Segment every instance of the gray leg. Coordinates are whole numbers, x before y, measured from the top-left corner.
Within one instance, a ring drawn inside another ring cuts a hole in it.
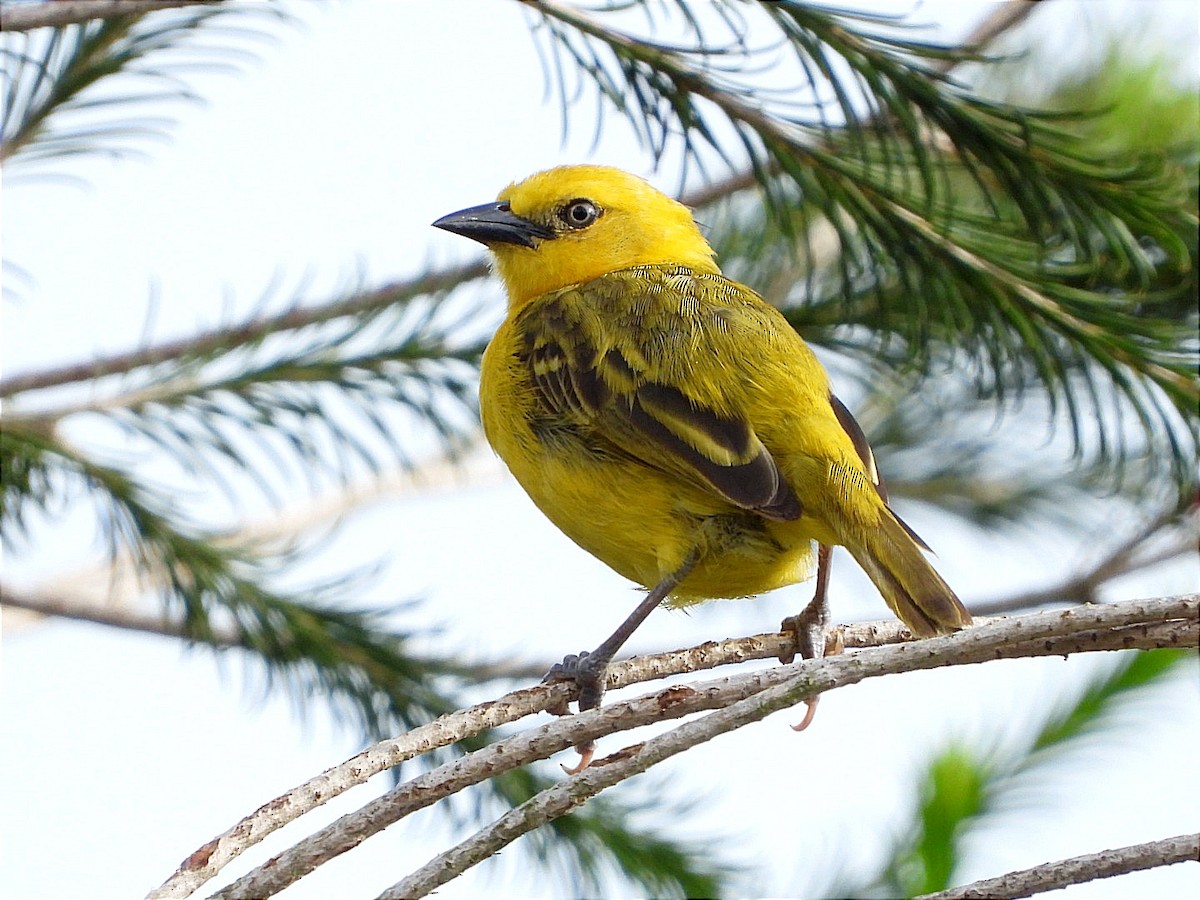
[[[579,688],[578,708],[581,712],[599,706],[604,692],[607,668],[615,655],[648,615],[664,601],[693,568],[698,556],[692,553],[677,570],[660,581],[617,629],[594,650],[570,655],[550,669],[542,682],[575,681]],[[588,742],[575,747],[582,758],[577,766],[566,770],[570,775],[579,772],[589,764],[594,753],[594,742]]]
[[[827,652],[826,637],[830,614],[828,599],[828,587],[832,553],[832,547],[821,544],[818,546],[816,583],[814,597],[801,613],[784,619],[781,625],[781,631],[790,631],[795,634],[797,647],[803,659],[822,659]],[[814,718],[820,695],[805,701],[807,709],[803,721],[791,727],[798,732],[808,727]],[[781,663],[788,664],[794,660],[795,653],[787,653],[780,656]],[[829,649],[834,653],[840,652],[840,641],[838,647]]]
[[[828,598],[828,589],[832,550],[830,546],[818,545],[818,562],[814,597],[801,613],[784,619],[781,625],[781,631],[789,631],[795,634],[798,649],[803,659],[821,658],[825,655],[826,633],[830,617]],[[795,653],[781,655],[780,661],[785,664],[792,663]]]

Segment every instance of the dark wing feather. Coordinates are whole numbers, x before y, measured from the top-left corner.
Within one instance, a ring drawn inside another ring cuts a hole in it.
[[[866,468],[867,473],[880,496],[884,501],[888,500],[886,487],[878,470],[873,453],[865,434],[846,406],[832,392],[828,397],[834,413],[839,423],[850,438],[855,449]]]
[[[650,382],[636,389],[628,419],[637,432],[683,463],[709,486],[738,506],[755,510],[771,518],[796,519],[801,511],[799,501],[779,471],[777,463],[744,420],[724,417],[696,404],[673,386]]]
[[[776,519],[795,519],[801,515],[801,504],[780,472],[777,463],[746,420],[709,409],[687,395],[682,387],[653,379],[644,366],[650,342],[663,340],[663,329],[699,329],[698,320],[681,309],[677,317],[664,316],[660,293],[653,323],[637,316],[638,298],[627,293],[640,285],[635,279],[618,279],[619,273],[539,301],[522,318],[526,362],[543,414],[557,424],[568,423],[592,444],[606,444],[648,466],[666,470],[718,494],[733,505]],[[603,327],[608,321],[620,321],[623,328],[620,339],[634,344],[623,348]],[[684,297],[680,300],[694,308],[696,298]]]
[[[871,479],[877,492],[887,505],[888,495],[885,483],[878,470],[873,452],[861,427],[844,404],[832,392],[829,397],[835,416],[851,440]],[[902,519],[888,505],[888,510],[910,537],[921,547],[932,552],[924,540]]]

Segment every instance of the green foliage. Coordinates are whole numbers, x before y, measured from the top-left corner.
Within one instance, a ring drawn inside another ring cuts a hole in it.
[[[957,861],[960,834],[975,819],[987,810],[987,772],[967,749],[952,746],[933,760],[929,767],[922,787],[918,815],[918,839],[910,852],[896,862],[895,880],[901,885],[904,896],[913,896],[945,889],[951,886],[951,877]]]
[[[0,161],[25,167],[80,155],[136,156],[146,141],[161,140],[170,127],[169,102],[199,100],[183,78],[199,69],[233,72],[255,57],[238,42],[262,41],[267,31],[249,26],[249,21],[285,19],[277,5],[251,7],[224,4],[163,11],[156,16],[126,15],[53,29],[37,29],[30,33],[6,33],[0,48],[3,83]],[[110,79],[122,75],[119,92]]]
[[[985,392],[1017,400],[1035,386],[1063,412],[1077,452],[1089,449],[1095,417],[1102,418],[1098,451],[1115,464],[1141,451],[1124,426],[1122,411],[1133,414],[1141,436],[1166,446],[1154,459],[1178,482],[1192,481],[1200,390],[1194,316],[1180,320],[1181,304],[1196,293],[1196,222],[1175,168],[1154,157],[1099,154],[1079,130],[1086,117],[1034,110],[986,99],[941,74],[942,67],[975,55],[913,39],[895,17],[849,13],[806,3],[718,4],[720,14],[701,18],[677,3],[676,25],[690,40],[680,47],[617,28],[639,4],[613,3],[590,14],[550,0],[530,4],[540,15],[564,108],[570,96],[565,68],[571,64],[626,116],[656,159],[664,155],[676,133],[685,159],[701,163],[706,149],[740,166],[725,137],[732,128],[758,181],[771,218],[757,229],[767,240],[744,239],[740,246],[773,246],[775,263],[787,262],[792,277],[777,271],[746,279],[756,286],[778,286],[796,327],[820,342],[832,323],[862,352],[929,375],[952,347],[955,361]],[[760,38],[764,18],[777,31],[778,43]],[[642,29],[659,34],[669,26],[656,21]],[[779,81],[790,76],[799,83],[780,91]]]
[[[93,411],[134,434],[147,438],[195,474],[222,482],[216,460],[254,480],[270,495],[261,460],[246,452],[248,443],[256,443],[276,474],[289,471],[315,485],[323,474],[344,484],[361,473],[379,474],[395,465],[410,465],[414,434],[425,432],[440,450],[453,453],[474,434],[477,422],[475,377],[483,340],[471,337],[476,309],[441,298],[391,293],[390,302],[375,309],[303,326],[261,333],[253,340],[229,341],[176,360]]]
[[[1087,738],[1094,738],[1098,730],[1111,725],[1110,718],[1126,703],[1136,703],[1139,692],[1163,680],[1193,655],[1179,651],[1161,650],[1130,654],[1109,672],[1090,683],[1078,699],[1047,719],[1030,746],[1027,767],[1044,762],[1038,755],[1066,752]]]
[[[1161,157],[1178,167],[1177,175],[1193,194],[1200,179],[1200,172],[1194,164],[1200,151],[1197,129],[1200,125],[1200,104],[1193,78],[1180,79],[1181,61],[1173,58],[1171,48],[1160,48],[1148,54],[1133,52],[1124,41],[1112,41],[1092,67],[1055,82],[1051,92],[1042,84],[1036,99],[1048,109],[1071,114],[1076,127],[1098,156],[1117,158]],[[1022,84],[1015,78],[1005,79],[1005,68],[1001,66],[985,82],[989,89],[1007,100],[1017,100],[1035,91],[1035,86]],[[1086,116],[1078,116],[1080,110],[1089,112]]]
[[[45,511],[56,493],[51,470],[47,465],[41,442],[24,439],[7,429],[0,432],[0,539],[7,546],[27,536],[27,517],[32,510]]]
[[[1147,702],[1150,691],[1160,686],[1186,663],[1194,661],[1194,654],[1170,650],[1125,653],[1118,663],[1092,678],[1078,697],[1061,702],[1024,744],[1001,748],[1002,734],[992,735],[996,747],[982,751],[954,742],[930,761],[923,774],[918,801],[879,876],[873,882],[853,881],[846,874],[830,889],[830,896],[915,896],[949,888],[955,884],[954,875],[963,858],[963,847],[971,834],[993,824],[1018,801],[1026,814],[1049,810],[1056,801],[1053,790],[1028,790],[1029,783],[1049,781],[1055,771],[1072,764],[1090,747],[1111,738],[1128,725],[1121,720]]]

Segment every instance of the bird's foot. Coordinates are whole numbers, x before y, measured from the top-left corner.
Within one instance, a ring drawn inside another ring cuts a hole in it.
[[[795,637],[795,643],[797,650],[803,659],[814,659],[835,654],[827,652],[827,611],[815,604],[810,604],[800,614],[787,617],[781,622],[780,631],[792,633]],[[780,663],[789,664],[795,660],[796,650],[779,655]],[[836,640],[840,641],[840,630],[838,630]],[[842,652],[840,648],[834,652]]]
[[[554,665],[543,678],[543,683],[553,683],[567,681],[574,681],[579,690],[578,707],[581,712],[598,707],[604,692],[608,661],[587,650],[577,654],[567,655],[561,662]]]
[[[590,765],[594,757],[596,746],[594,740],[589,742],[575,746],[574,748],[579,755],[579,760],[575,765],[570,767],[560,764],[560,766],[567,775],[575,775],[580,773]]]
[[[543,683],[573,681],[579,689],[578,706],[580,712],[599,707],[604,692],[608,661],[588,651],[577,654],[570,654],[551,668],[543,678]],[[577,774],[589,766],[595,754],[595,742],[589,741],[574,747],[581,757],[574,767],[561,766],[568,775]],[[569,708],[564,704],[559,707],[548,709],[553,715],[569,715]]]
[[[813,604],[797,615],[785,618],[781,624],[780,631],[793,632],[798,650],[803,659],[815,659],[841,654],[844,650],[844,635],[840,627],[827,630],[827,611]],[[791,728],[797,732],[805,730],[814,720],[820,694],[804,701],[807,708],[804,718]],[[780,655],[780,662],[787,665],[795,659],[795,651]]]

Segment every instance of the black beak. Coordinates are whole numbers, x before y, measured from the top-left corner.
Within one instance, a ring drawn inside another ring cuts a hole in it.
[[[537,246],[536,241],[553,238],[555,234],[552,230],[514,214],[507,202],[493,202],[452,213],[432,222],[433,226],[480,242],[486,245],[497,243],[510,243],[532,248]]]

